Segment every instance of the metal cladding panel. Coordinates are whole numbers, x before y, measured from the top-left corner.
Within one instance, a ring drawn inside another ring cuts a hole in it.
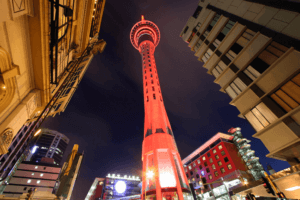
[[[256,83],[258,87],[264,91],[265,93],[269,93],[271,91],[289,77],[296,71],[299,70],[300,62],[300,52],[290,49],[269,67],[259,78]]]
[[[228,69],[224,72],[223,73],[221,77],[215,82],[218,83],[221,87],[222,88],[223,88],[228,85],[231,80],[232,82],[232,80],[235,76],[236,75],[230,68],[226,68]]]
[[[213,69],[213,66],[214,68],[220,59],[215,53],[210,57],[210,59],[202,66],[204,67],[209,70],[209,71]]]
[[[203,42],[199,49],[195,55],[196,56],[202,58],[203,55],[206,51],[208,47],[204,42]]]
[[[216,13],[212,11],[207,9],[206,12],[207,10],[208,14],[206,17],[206,15],[202,16],[205,17],[205,20],[199,30],[200,34],[201,34],[205,31],[207,27],[211,22],[213,18],[216,14]]]
[[[253,58],[257,56],[259,52],[263,50],[266,45],[271,41],[271,38],[269,38],[261,34],[257,33],[247,46],[243,49],[239,56],[238,56],[234,62],[235,65],[240,69],[244,68]]]
[[[223,16],[221,16],[217,23],[213,28],[210,34],[208,35],[207,40],[211,42],[216,38],[218,34],[222,29],[224,27],[228,20],[229,19]]]
[[[237,25],[232,28],[232,29],[226,36],[220,45],[218,50],[222,52],[223,53],[225,53],[230,47],[234,42],[246,28],[247,27],[241,24],[236,23]]]

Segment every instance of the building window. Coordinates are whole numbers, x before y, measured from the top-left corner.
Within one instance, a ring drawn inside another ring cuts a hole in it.
[[[146,70],[144,72],[146,75]]]
[[[212,155],[209,153],[207,153],[207,156],[210,157]]]
[[[206,172],[209,173],[210,172],[209,168],[206,168]]]
[[[146,89],[146,95],[148,93],[148,89]]]
[[[206,161],[205,163],[204,161],[204,166],[208,166]]]
[[[231,164],[229,164],[227,165],[228,169],[232,169],[232,168]]]
[[[38,166],[35,166],[35,169],[38,169]]]
[[[149,69],[151,73],[152,71],[151,67],[150,69]]]
[[[192,176],[193,175],[193,171],[190,171],[190,175]]]
[[[212,71],[212,74],[216,77],[214,78],[218,78],[221,73],[228,67],[223,61],[220,61],[217,65]]]
[[[199,174],[196,174],[196,178],[199,179],[200,178]]]
[[[214,158],[219,159],[219,156],[217,155],[214,156],[216,157]]]
[[[212,153],[213,152],[215,154],[217,152],[216,149],[213,149]]]
[[[211,164],[213,161],[213,159],[211,158],[209,160]]]
[[[192,178],[192,181],[195,182],[195,178]]]
[[[203,161],[206,160],[205,156],[203,156],[202,159]]]
[[[256,131],[260,131],[261,130],[268,125],[273,122],[277,119],[277,116],[262,102],[261,102],[246,114],[245,115],[245,116],[250,123],[254,128]]]
[[[156,97],[154,93],[153,95],[153,99],[156,99]]]
[[[201,164],[199,167],[201,171],[202,167],[203,168]]]
[[[224,159],[225,162],[228,162],[229,160],[226,156]]]
[[[219,169],[221,170],[221,173],[225,173],[225,169],[223,168]]]
[[[229,20],[228,22],[222,30],[218,35],[216,39],[214,40],[213,44],[215,47],[216,48],[218,47],[228,33],[231,29],[234,26],[235,22]]]
[[[213,163],[212,168],[212,169],[216,169],[215,165]]]
[[[150,76],[151,77],[153,77],[151,73]]]
[[[241,79],[237,77],[234,81],[229,84],[229,85],[225,90],[228,95],[233,99],[235,98],[247,88],[247,86]]]
[[[27,183],[31,183],[31,179],[29,179],[28,178]]]
[[[147,79],[147,76],[145,76],[145,79]]]
[[[217,171],[214,172],[214,173],[217,178],[219,175]]]
[[[225,151],[223,151],[225,150],[221,151],[221,153],[224,157],[225,154]]]
[[[152,85],[152,90],[155,91],[155,89]]]
[[[193,163],[193,167],[197,166],[195,165],[197,164]]]
[[[212,179],[212,175],[210,175],[207,177],[211,180]]]
[[[160,96],[160,101],[162,101],[162,96]]]
[[[33,175],[34,175],[34,173],[30,174]]]
[[[151,84],[153,84],[153,80],[151,80]]]
[[[199,165],[201,163],[200,159],[198,159],[197,162]]]
[[[38,180],[37,183],[38,184],[42,181]]]
[[[218,165],[221,166],[222,164],[222,162],[220,161],[218,161]]]
[[[220,145],[217,147],[221,150],[222,149],[222,145]]]
[[[183,168],[185,169],[185,172],[187,172],[187,168]]]
[[[147,87],[147,82],[145,84]]]
[[[297,74],[297,75],[285,84],[278,90],[271,95],[271,98],[278,104],[287,112],[289,112],[293,110],[295,108],[299,106],[300,100],[300,74]]]
[[[188,168],[191,170],[192,168],[189,164]]]
[[[288,50],[288,48],[278,43],[273,41],[263,52],[261,52],[259,56],[253,60],[247,68],[243,71],[248,77],[254,81],[257,78],[271,65],[281,56]]]
[[[147,95],[147,102],[149,102],[149,97]]]

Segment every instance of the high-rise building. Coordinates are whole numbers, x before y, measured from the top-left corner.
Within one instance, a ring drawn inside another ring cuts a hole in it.
[[[95,178],[95,179],[85,199],[86,200],[95,200],[104,199],[102,200],[111,199],[121,199],[127,197],[131,198],[135,198],[138,196],[140,200],[141,188],[141,181],[139,177],[138,176],[128,175],[113,174],[109,174],[104,178]]]
[[[212,137],[212,138],[202,145],[192,153],[186,157],[183,161],[185,171],[190,183],[192,183],[194,188],[197,189],[202,188],[203,192],[204,198],[214,197],[217,199],[219,198],[228,199],[228,195],[232,189],[236,188],[243,185],[243,182],[249,182],[254,180],[250,172],[248,172],[248,168],[241,155],[240,155],[236,146],[233,142],[233,136],[221,133],[218,133]]]
[[[35,189],[38,191],[47,191],[52,193],[54,186],[55,188],[57,178],[58,178],[61,168],[58,166],[51,163],[47,163],[47,159],[38,163],[34,162],[23,161],[19,166],[10,181],[9,185],[7,185],[3,193],[6,197],[18,197],[24,193],[28,193],[28,191]],[[52,158],[47,158],[50,159]]]
[[[27,158],[27,161],[39,162],[43,157],[52,158],[54,159],[54,164],[58,165],[60,164],[64,154],[69,142],[69,138],[67,137],[63,134],[56,131],[43,128],[42,127],[41,131],[37,137],[36,141],[31,150],[30,154]]]
[[[186,176],[185,176],[180,156],[178,152],[173,133],[164,105],[154,56],[154,51],[160,40],[160,33],[158,27],[152,22],[144,19],[143,15],[141,21],[137,22],[133,27],[130,34],[130,39],[133,46],[138,50],[142,57],[142,66],[144,97],[145,115],[144,130],[144,138],[142,150],[143,170],[143,199],[147,199],[151,198],[160,199],[164,198],[168,199],[173,198],[177,198],[180,200],[191,198],[191,195]]]
[[[72,151],[69,155],[67,162],[65,162],[63,166],[62,171],[58,179],[59,185],[59,187],[54,191],[58,197],[62,197],[66,200],[70,200],[72,195],[73,189],[79,173],[84,155],[83,153],[78,153],[78,149],[79,147],[76,143],[73,147]]]
[[[299,3],[291,1],[261,1],[239,0],[201,0],[196,7],[196,11],[188,20],[180,35],[195,54],[199,61],[203,62],[203,66],[207,72],[215,77],[214,82],[220,86],[220,91],[228,94],[232,99],[230,104],[235,106],[240,112],[239,117],[246,119],[256,131],[253,137],[260,139],[269,151],[268,157],[286,161],[293,165],[300,162],[300,76],[299,72],[300,52],[300,38],[299,34],[300,26]]]
[[[0,17],[0,56],[1,62],[0,69],[1,73],[0,84],[0,155],[8,153],[8,149],[13,139],[25,123],[35,121],[40,117],[43,119],[50,115],[54,116],[56,114],[64,111],[75,91],[91,60],[96,49],[104,50],[106,42],[97,40],[104,8],[105,0],[73,0],[69,1],[47,0],[37,0],[31,1],[25,0],[23,1],[5,1],[0,3],[1,10]]]

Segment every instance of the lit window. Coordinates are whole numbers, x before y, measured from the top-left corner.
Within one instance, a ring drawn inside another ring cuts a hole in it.
[[[193,167],[197,166],[196,165],[196,163],[193,163]]]
[[[185,172],[187,172],[187,168],[185,168]]]
[[[220,162],[219,160],[218,165],[221,166],[222,164],[221,160]]]
[[[206,160],[205,155],[204,157],[203,155],[202,160]]]
[[[195,182],[195,178],[192,178],[192,181]]]
[[[30,179],[26,182],[29,183],[31,182],[31,179]]]
[[[218,148],[221,149],[222,149],[222,145],[219,145]]]
[[[191,170],[192,168],[189,164],[188,168]]]
[[[217,152],[216,149],[213,149],[212,153],[213,152],[215,154]]]
[[[33,175],[34,175],[34,173],[30,174]]]
[[[43,175],[44,174],[40,174],[41,178]]]
[[[213,173],[216,175],[214,176],[218,177],[219,175],[217,171]]]
[[[225,173],[225,169],[223,168],[219,169],[221,170],[221,173]]]
[[[214,158],[219,159],[219,156],[217,155],[214,156],[216,157]]]
[[[211,180],[212,179],[212,175],[210,175],[207,177]]]
[[[38,185],[40,182],[40,180],[38,180],[37,183]]]
[[[200,164],[200,159],[197,160],[198,164]]]
[[[209,160],[211,164],[213,161],[213,159],[211,158]]]
[[[215,165],[213,163],[212,168],[212,169],[216,169]]]
[[[224,156],[225,155],[225,151],[224,150],[220,153]]]
[[[228,169],[232,169],[232,168],[231,164],[229,164],[227,165]]]
[[[37,167],[39,166],[35,166],[35,169],[39,168]]]

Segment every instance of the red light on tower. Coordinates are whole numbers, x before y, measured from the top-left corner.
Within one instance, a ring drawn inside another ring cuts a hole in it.
[[[137,22],[133,27],[130,34],[130,39],[132,44],[140,53],[142,57],[143,84],[144,92],[145,117],[144,126],[144,136],[142,157],[143,163],[143,182],[142,186],[143,192],[143,200],[147,195],[147,199],[156,199],[161,200],[162,198],[171,199],[176,196],[180,200],[184,200],[184,197],[191,196],[191,194],[186,175],[185,175],[181,159],[177,149],[175,141],[168,117],[164,106],[157,71],[154,55],[154,51],[160,40],[160,33],[158,27],[152,22],[144,19],[144,16],[141,16],[141,21]]]

